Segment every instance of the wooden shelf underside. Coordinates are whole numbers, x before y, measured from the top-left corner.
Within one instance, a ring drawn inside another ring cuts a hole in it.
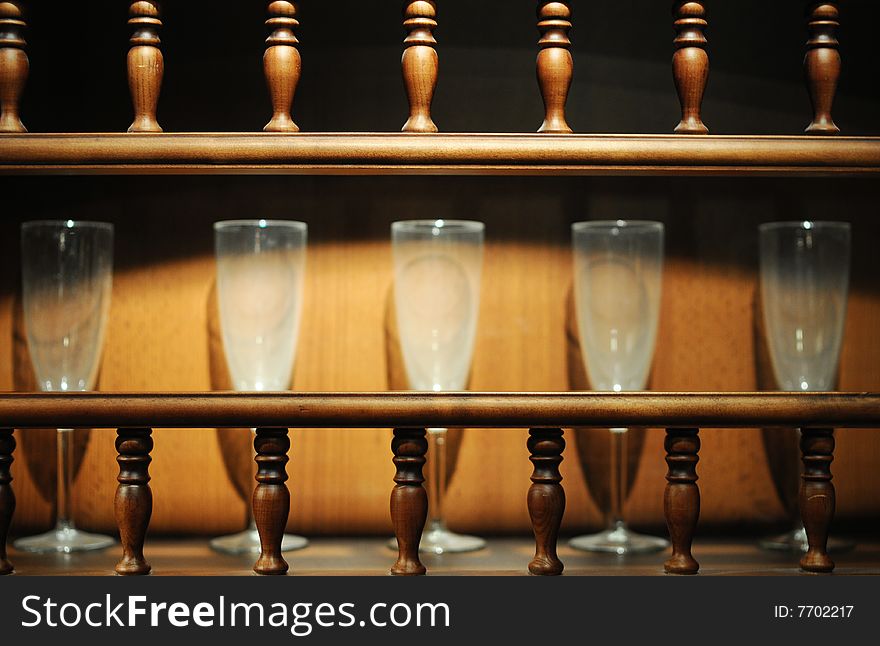
[[[52,134],[0,134],[0,174],[297,174],[322,175],[669,175],[774,176],[874,175],[880,172],[880,137],[743,136],[475,134],[337,133],[209,133],[135,134],[113,133],[79,134],[68,133]]]

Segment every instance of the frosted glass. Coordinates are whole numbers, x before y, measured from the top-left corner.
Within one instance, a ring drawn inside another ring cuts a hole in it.
[[[24,223],[21,232],[22,260],[23,310],[29,351],[39,387],[44,391],[86,391],[94,388],[109,310],[112,285],[113,229],[111,224],[68,220]]]
[[[834,390],[847,307],[850,259],[850,226],[846,223],[804,221],[763,224],[759,229],[761,296],[764,322],[769,351],[778,388],[788,391],[819,391]]]
[[[625,221],[578,222],[573,227],[574,269],[574,290],[581,349],[591,386],[595,390],[620,392],[644,389],[650,369],[656,338],[660,304],[663,255],[663,225],[655,222]]]
[[[463,390],[466,385],[472,357],[478,316],[483,244],[483,225],[479,222],[439,220],[395,222],[392,226],[392,243],[395,273],[394,282],[395,306],[402,354],[411,389],[426,391]]]
[[[217,270],[217,289],[223,345],[234,389],[240,391],[281,391],[289,389],[294,365],[301,315],[305,268],[307,226],[302,222],[255,220],[219,222],[215,224],[215,251]]]

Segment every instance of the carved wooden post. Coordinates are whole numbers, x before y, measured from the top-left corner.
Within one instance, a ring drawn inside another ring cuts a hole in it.
[[[23,34],[26,24],[23,18],[23,3],[16,1],[0,2],[0,132],[27,132],[20,119],[19,110],[20,98],[23,92],[29,71],[29,62],[25,49],[26,44]]]
[[[154,0],[130,2],[128,24],[133,28],[127,60],[129,86],[134,108],[134,120],[128,130],[130,132],[162,132],[156,117],[159,97],[164,70],[164,59],[159,47],[161,43],[159,33],[162,23],[160,17],[160,3]]]
[[[296,3],[291,1],[275,1],[268,4],[269,19],[265,23],[272,30],[266,41],[267,48],[263,57],[265,75],[269,90],[273,109],[272,119],[263,129],[268,132],[298,132],[299,128],[292,119],[291,112],[294,97],[300,77],[301,69],[301,59],[297,48],[298,40],[295,34],[295,30],[299,23],[296,17],[297,11]]]
[[[812,122],[806,129],[806,133],[816,135],[834,135],[841,132],[832,119],[831,111],[841,70],[841,59],[839,51],[839,43],[836,36],[839,25],[839,17],[838,2],[813,2],[808,3],[807,13],[809,36],[804,64],[807,83],[814,114]]]
[[[667,483],[664,495],[664,512],[672,543],[672,556],[664,563],[664,568],[667,573],[680,574],[696,574],[700,566],[691,553],[692,538],[699,518],[700,500],[696,469],[700,444],[697,428],[671,428],[666,431],[665,446],[668,469],[666,477]]]
[[[547,133],[570,133],[573,131],[566,122],[565,107],[573,75],[573,60],[570,52],[571,44],[568,33],[572,26],[570,2],[562,2],[541,0],[538,4],[538,21],[537,25],[541,35],[537,60],[537,76],[545,108],[545,116],[544,121],[538,132]]]
[[[119,575],[143,575],[150,573],[151,567],[146,561],[143,552],[143,548],[152,510],[152,493],[148,484],[150,479],[148,470],[151,460],[150,453],[153,447],[152,432],[150,428],[119,428],[115,445],[118,453],[117,460],[120,470],[118,477],[118,485],[115,497],[115,515],[120,534],[123,554],[115,569]]]
[[[559,469],[565,444],[562,429],[550,429],[536,428],[530,430],[527,445],[534,468],[531,478],[532,483],[528,492],[527,503],[536,543],[536,553],[528,567],[531,573],[537,575],[560,575],[565,567],[557,555],[557,538],[565,507],[565,494],[561,482],[562,478]]]
[[[437,82],[439,63],[433,31],[436,26],[436,3],[432,0],[405,0],[404,5],[404,26],[409,33],[404,41],[405,47],[402,59],[403,77],[410,108],[410,117],[401,129],[405,132],[431,133],[439,131],[431,117],[431,106]]]
[[[7,557],[7,542],[8,532],[13,516],[16,502],[12,486],[11,465],[14,459],[13,454],[16,444],[12,428],[0,428],[0,575],[10,574],[14,569],[12,564]]]
[[[290,567],[282,556],[281,547],[290,507],[290,493],[285,483],[288,478],[286,471],[290,442],[287,428],[258,428],[254,439],[255,459],[258,466],[256,478],[258,483],[253,494],[253,512],[261,543],[261,553],[253,569],[259,574],[272,575],[285,574]]]
[[[428,502],[426,491],[422,485],[424,481],[423,470],[427,448],[426,430],[422,428],[399,428],[394,430],[392,442],[393,462],[396,468],[395,482],[390,501],[391,517],[399,551],[398,559],[391,569],[392,575],[425,575],[426,569],[419,559],[418,550],[427,515]]]
[[[682,119],[673,132],[680,134],[708,134],[708,130],[701,118],[701,106],[707,82],[709,69],[708,42],[703,31],[707,27],[705,1],[676,1],[673,6],[674,24],[677,34],[674,40],[673,75],[682,110]]]
[[[832,428],[809,429],[805,428],[801,430],[800,444],[804,468],[799,497],[802,520],[807,534],[809,546],[808,552],[801,558],[800,565],[803,570],[811,572],[831,572],[834,568],[834,563],[827,553],[827,540],[835,509],[835,490],[832,482],[831,465],[835,443]]]

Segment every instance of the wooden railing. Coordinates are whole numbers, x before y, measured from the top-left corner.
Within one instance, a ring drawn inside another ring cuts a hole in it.
[[[136,135],[117,133],[91,134],[0,134],[0,174],[44,174],[55,173],[100,174],[237,174],[260,173],[282,174],[485,175],[730,175],[772,176],[875,175],[880,171],[880,137],[751,136],[605,135],[490,134],[302,133],[291,136],[256,133],[187,133]]]
[[[565,446],[563,427],[666,427],[667,484],[664,494],[664,509],[673,551],[663,568],[671,574],[694,574],[700,568],[690,549],[699,517],[700,501],[696,470],[700,428],[800,427],[804,469],[800,495],[801,514],[810,545],[800,564],[804,571],[829,572],[835,567],[825,548],[836,502],[830,466],[833,459],[835,427],[880,427],[880,394],[854,393],[438,393],[372,393],[46,394],[0,394],[0,574],[13,571],[4,548],[15,505],[10,471],[15,445],[13,428],[116,428],[119,471],[115,507],[123,554],[115,570],[120,574],[146,574],[151,570],[143,551],[152,508],[152,497],[148,483],[153,428],[257,427],[254,445],[258,469],[252,507],[263,547],[253,570],[261,574],[284,574],[289,568],[281,553],[281,541],[290,506],[285,466],[288,461],[288,428],[394,428],[392,451],[396,472],[389,508],[400,553],[390,572],[399,575],[425,574],[417,549],[428,511],[422,473],[427,445],[425,428],[436,427],[503,428],[516,427],[530,429],[527,444],[534,467],[527,503],[536,541],[536,554],[527,567],[532,574],[553,575],[564,571],[555,547],[566,501],[559,468]]]
[[[145,138],[100,134],[0,138],[0,172],[188,172],[419,173],[741,174],[796,173],[802,174],[875,173],[880,166],[880,138],[844,139],[818,136],[840,134],[830,114],[842,65],[836,35],[839,24],[838,2],[806,2],[808,38],[804,66],[814,116],[805,132],[816,137],[709,137],[701,108],[709,71],[706,2],[680,1],[673,2],[673,80],[681,105],[681,120],[674,130],[677,135],[699,135],[703,137],[624,135],[597,137],[573,135],[564,112],[574,66],[568,34],[572,26],[571,1],[537,1],[538,54],[536,78],[546,111],[538,135],[447,135],[410,138],[374,133],[344,134],[318,133],[302,136],[292,114],[302,63],[296,31],[301,17],[295,1],[269,1],[264,69],[273,113],[264,131],[298,136],[276,138],[244,133],[182,133]],[[410,111],[402,132],[429,135],[439,132],[430,112],[438,77],[437,3],[431,0],[403,1],[404,32],[402,71]],[[130,3],[128,79],[135,116],[128,133],[162,133],[157,114],[165,64],[161,47],[162,14],[159,1],[143,0]],[[18,110],[29,69],[25,38],[25,2],[0,2],[0,133],[26,133]]]

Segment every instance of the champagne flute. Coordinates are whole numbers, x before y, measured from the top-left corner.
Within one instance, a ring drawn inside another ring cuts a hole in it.
[[[662,279],[664,226],[659,222],[618,220],[581,222],[572,225],[574,260],[574,290],[582,357],[593,390],[620,392],[644,389],[648,378],[657,334]],[[668,540],[658,537],[639,534],[626,527],[623,510],[627,495],[628,470],[627,447],[628,428],[611,428],[610,498],[606,516],[606,529],[596,534],[576,537],[569,542],[572,547],[583,550],[621,554],[657,551],[668,547]]]
[[[759,226],[760,278],[763,319],[774,376],[781,390],[802,392],[833,390],[835,386],[847,306],[850,260],[850,224],[842,222],[799,221],[766,223]],[[805,529],[799,519],[794,521],[795,528],[785,534],[761,540],[758,545],[766,549],[807,552],[808,542]],[[837,539],[829,542],[829,549],[845,549],[855,545],[850,541]]]
[[[473,351],[478,313],[483,249],[484,223],[472,221],[439,219],[402,221],[392,223],[392,247],[394,262],[394,300],[402,354],[410,387],[416,390],[436,392],[462,390],[466,387]],[[485,546],[485,539],[457,534],[446,528],[444,507],[447,479],[447,428],[428,428],[429,510],[428,523],[420,541],[420,551],[438,554],[479,550]]]
[[[214,224],[218,306],[224,351],[234,389],[238,391],[283,391],[289,389],[293,370],[301,315],[306,253],[307,225],[303,222],[267,220],[225,220]],[[249,505],[249,521],[247,529],[238,533],[211,539],[210,546],[217,551],[232,554],[260,553],[259,533]],[[290,551],[303,548],[309,543],[305,537],[284,533],[281,551]]]
[[[68,220],[25,222],[21,228],[23,310],[29,352],[40,390],[46,392],[72,392],[93,390],[96,381],[109,311],[112,283],[113,243],[113,226],[108,223]],[[32,552],[73,552],[103,549],[115,543],[113,537],[81,531],[75,527],[72,516],[71,495],[73,470],[72,429],[57,429],[57,495],[55,528],[45,533],[16,540],[13,545],[20,550]]]

